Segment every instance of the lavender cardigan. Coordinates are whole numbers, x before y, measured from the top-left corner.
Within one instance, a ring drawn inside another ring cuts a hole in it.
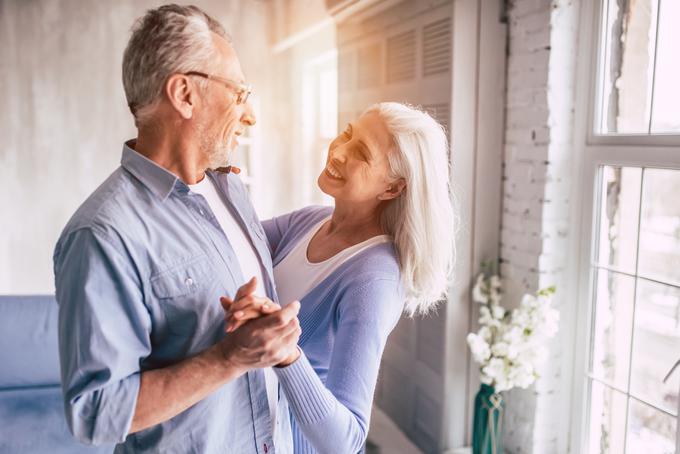
[[[285,368],[274,368],[290,406],[295,453],[351,454],[362,451],[367,436],[373,397],[381,358],[387,338],[402,314],[404,300],[396,251],[390,242],[371,247],[348,260],[302,298],[299,317],[302,333],[299,344],[304,353],[298,361]],[[271,247],[274,267],[280,262],[310,229],[332,212],[332,208],[313,206],[262,222]]]

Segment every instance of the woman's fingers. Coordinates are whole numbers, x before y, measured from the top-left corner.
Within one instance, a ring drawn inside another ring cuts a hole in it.
[[[263,313],[270,313],[281,308],[279,305],[273,302],[268,298],[250,295],[242,298],[236,301],[231,305],[229,310],[232,314],[236,314],[248,308],[253,308],[259,310]]]
[[[244,297],[250,295],[254,293],[257,287],[257,279],[254,275],[248,282],[239,288],[235,296],[234,300],[238,301],[239,300]]]
[[[225,312],[229,312],[232,304],[233,304],[233,300],[225,296],[221,297],[220,298],[220,302]]]
[[[247,321],[265,316],[281,309],[279,305],[268,300],[268,304],[248,306],[240,310],[227,312],[225,315],[226,331],[231,332],[237,329]]]

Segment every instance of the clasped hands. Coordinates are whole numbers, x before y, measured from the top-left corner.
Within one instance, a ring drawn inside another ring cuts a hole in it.
[[[271,366],[284,367],[293,363],[299,358],[300,354],[297,344],[301,331],[297,316],[300,306],[299,301],[294,301],[283,308],[266,297],[261,297],[254,294],[257,286],[257,281],[255,277],[239,288],[233,300],[225,296],[219,299],[224,310],[225,331],[229,334],[224,340],[232,347],[231,361],[246,369],[256,367],[266,367]]]

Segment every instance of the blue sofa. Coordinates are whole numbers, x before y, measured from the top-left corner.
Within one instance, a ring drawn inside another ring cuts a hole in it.
[[[23,454],[51,454],[112,453],[114,445],[93,447],[81,444],[72,437],[66,425],[60,382],[60,373],[57,340],[57,305],[53,296],[0,296],[0,453]]]

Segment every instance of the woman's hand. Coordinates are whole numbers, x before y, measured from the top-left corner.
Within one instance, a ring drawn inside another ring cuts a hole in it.
[[[254,276],[253,278],[237,290],[234,300],[227,297],[221,297],[220,301],[225,311],[225,332],[232,332],[237,329],[249,320],[255,319],[272,313],[282,309],[279,305],[275,303],[268,298],[254,295],[254,292],[257,286],[257,281]]]
[[[254,292],[257,286],[257,281],[255,276],[253,278],[237,290],[234,300],[227,297],[221,297],[220,301],[225,311],[225,332],[233,332],[250,320],[256,319],[277,312],[281,310],[281,306],[268,298],[255,296]],[[291,364],[297,360],[301,354],[299,346],[292,354],[275,367],[285,367]]]

